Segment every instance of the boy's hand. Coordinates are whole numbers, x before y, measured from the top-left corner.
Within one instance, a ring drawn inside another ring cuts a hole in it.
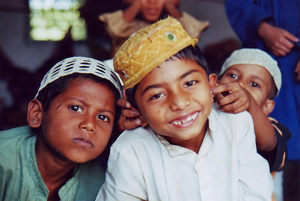
[[[262,22],[259,26],[258,30],[258,34],[265,40],[266,47],[267,46],[275,56],[284,56],[289,53],[294,46],[293,42],[297,42],[300,40],[299,39],[289,32],[281,28],[277,27],[271,25],[266,22]]]
[[[127,100],[123,98],[124,99],[119,99],[117,102],[118,105],[123,108],[121,117],[119,123],[119,129],[123,130],[128,129],[130,130],[142,125],[142,122],[140,118],[139,117],[140,114],[139,113],[135,108],[131,107],[131,105]]]
[[[240,113],[240,112],[249,110],[249,109],[251,105],[252,97],[250,93],[246,90],[237,82],[230,82],[228,83],[223,83],[219,84],[214,88],[212,90],[213,95],[215,96],[215,100],[222,110],[229,113]]]
[[[167,4],[175,6],[177,8],[178,8],[180,4],[180,0],[166,0],[165,4],[167,5]]]
[[[178,19],[183,16],[182,15],[182,14],[178,9],[180,2],[180,0],[166,0],[165,3],[165,10],[166,10],[168,14],[177,19]]]

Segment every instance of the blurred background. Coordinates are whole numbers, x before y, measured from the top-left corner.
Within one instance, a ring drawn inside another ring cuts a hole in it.
[[[0,130],[27,124],[26,119],[27,104],[34,96],[41,80],[44,74],[57,62],[67,57],[74,56],[87,56],[102,60],[109,59],[110,41],[102,23],[98,19],[99,15],[106,12],[111,12],[122,8],[121,0],[0,0]],[[181,0],[180,10],[185,11],[200,20],[206,20],[210,21],[210,27],[202,34],[198,44],[201,49],[205,54],[213,71],[217,72],[223,62],[235,49],[239,48],[240,43],[237,37],[231,28],[227,19],[223,0]]]

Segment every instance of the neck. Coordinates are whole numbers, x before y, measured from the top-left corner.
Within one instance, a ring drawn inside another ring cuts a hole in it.
[[[183,147],[184,147],[193,151],[198,154],[199,151],[201,146],[206,132],[208,127],[208,126],[207,122],[204,127],[202,129],[200,133],[194,138],[186,140],[183,140],[172,138],[165,136],[166,139],[172,144],[177,145]]]
[[[51,200],[50,197],[54,199],[58,198],[58,191],[69,179],[73,177],[73,173],[76,163],[73,162],[68,160],[61,156],[51,148],[50,148],[48,144],[44,142],[44,140],[37,138],[37,141],[35,149],[36,153],[36,157],[38,168],[42,177],[43,180],[47,187],[49,191],[49,199],[47,200]]]

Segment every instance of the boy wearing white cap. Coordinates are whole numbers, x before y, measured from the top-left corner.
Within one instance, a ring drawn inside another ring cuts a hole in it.
[[[272,111],[275,105],[274,99],[279,93],[281,86],[281,73],[276,61],[265,52],[259,49],[245,48],[243,49],[237,50],[224,62],[219,75],[219,85],[212,90],[217,103],[225,112],[238,113],[245,110],[250,113],[254,122],[254,126],[256,137],[256,142],[258,151],[262,156],[268,160],[270,167],[270,171],[278,171],[282,169],[285,163],[287,157],[287,153],[286,141],[290,138],[291,134],[289,130],[282,124],[271,118],[267,117]]]
[[[122,96],[122,88],[116,73],[99,61],[84,57],[72,57],[63,60],[52,67],[44,77],[35,98],[29,103],[27,117],[29,126],[20,127],[0,132],[0,200],[4,201],[19,200],[94,200],[100,187],[104,180],[104,170],[101,165],[101,161],[97,158],[104,150],[110,138],[116,123],[119,117],[120,111],[115,102]]]
[[[121,47],[114,57],[114,68],[122,78],[128,100],[141,112],[141,118],[148,124],[146,126],[126,131],[120,135],[111,148],[105,182],[100,190],[96,200],[123,201],[139,201],[143,200],[154,201],[162,200],[183,201],[208,201],[271,200],[272,184],[267,162],[256,152],[253,124],[250,115],[246,112],[231,114],[220,111],[214,106],[211,88],[215,85],[217,78],[215,74],[210,74],[205,59],[196,44],[197,40],[190,37],[184,30],[178,21],[170,17],[140,30],[131,36]]]

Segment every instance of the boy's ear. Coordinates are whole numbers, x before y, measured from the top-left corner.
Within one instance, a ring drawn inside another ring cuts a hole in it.
[[[267,99],[264,105],[263,106],[263,111],[267,117],[271,112],[272,112],[275,106],[275,101],[270,99]]]
[[[140,121],[141,119],[141,124],[139,124],[143,127],[145,127],[149,124],[147,122],[141,114],[139,117]]]
[[[209,84],[211,88],[215,87],[217,84],[218,78],[216,74],[213,73],[209,75]]]
[[[40,101],[36,99],[32,99],[28,105],[27,120],[29,126],[33,128],[37,128],[41,125],[43,112],[43,108],[42,105]]]
[[[217,86],[217,83],[218,79],[216,74],[213,73],[209,75],[209,81],[210,89],[215,88],[213,87]],[[212,92],[211,94],[212,98],[212,102],[214,102],[214,96]]]

